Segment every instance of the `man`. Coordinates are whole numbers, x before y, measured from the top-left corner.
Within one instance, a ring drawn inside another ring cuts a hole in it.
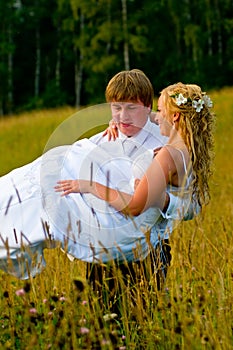
[[[113,121],[117,124],[119,140],[121,140],[125,154],[133,159],[148,149],[155,149],[163,146],[167,140],[164,136],[161,136],[159,126],[151,122],[150,117],[154,96],[153,86],[147,76],[141,70],[133,69],[134,70],[118,72],[109,82],[106,89],[106,101],[111,104],[111,108]],[[119,269],[127,284],[130,278],[132,284],[139,280],[141,274],[146,275],[149,260],[150,269],[156,276],[158,289],[160,289],[163,281],[166,275],[167,268],[170,263],[171,257],[169,241],[169,235],[172,229],[173,222],[177,219],[177,209],[182,210],[188,204],[168,194],[167,199],[167,204],[163,211],[159,224],[157,222],[151,231],[151,237],[156,237],[153,241],[150,254],[146,260],[142,262],[135,258],[135,263],[119,264],[113,261],[113,265],[107,265],[92,263],[87,263],[87,278],[95,289],[103,298],[102,294],[107,287],[113,295],[113,300],[116,292],[115,286],[118,282],[116,276]],[[90,138],[92,142],[98,145],[109,141],[109,135],[106,131],[104,134],[100,133]],[[193,209],[191,205],[186,215],[186,219],[191,219],[193,216]],[[108,286],[103,286],[103,275],[108,282]],[[140,271],[137,274],[136,270]]]

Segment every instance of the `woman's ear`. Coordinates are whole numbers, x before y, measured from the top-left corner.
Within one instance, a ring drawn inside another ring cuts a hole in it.
[[[180,116],[180,112],[175,112],[173,116],[173,122],[177,122],[179,120]]]

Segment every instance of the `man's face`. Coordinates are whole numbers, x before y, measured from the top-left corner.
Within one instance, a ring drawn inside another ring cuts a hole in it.
[[[150,112],[150,107],[145,107],[142,102],[134,102],[128,101],[130,102],[111,102],[111,106],[112,116],[113,120],[118,123],[118,128],[122,133],[128,137],[136,135],[144,126],[148,120],[148,116]]]

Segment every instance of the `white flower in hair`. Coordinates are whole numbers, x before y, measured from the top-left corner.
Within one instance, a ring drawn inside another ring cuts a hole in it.
[[[213,102],[212,101],[208,95],[204,95],[201,99],[197,100],[192,100],[190,97],[186,98],[184,97],[182,93],[171,95],[170,96],[170,97],[175,98],[176,104],[179,106],[188,102],[192,102],[192,107],[197,111],[195,112],[200,112],[203,108],[204,105],[209,108],[210,108],[213,106]]]
[[[175,97],[176,103],[179,107],[181,104],[185,104],[187,102],[187,98],[184,97],[183,94],[179,93],[179,95]]]
[[[195,112],[200,112],[201,110],[202,108],[203,110],[204,100],[202,99],[197,100],[199,101],[193,100],[192,103],[193,108],[197,111]]]
[[[213,103],[209,96],[207,95],[205,95],[203,96],[204,104],[209,108],[213,107]]]

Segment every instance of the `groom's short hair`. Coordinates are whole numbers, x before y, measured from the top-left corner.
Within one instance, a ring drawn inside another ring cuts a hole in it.
[[[131,101],[136,102],[141,101],[145,106],[149,106],[152,108],[153,105],[154,93],[153,87],[149,79],[144,72],[138,69],[128,70],[122,71],[116,74],[109,82],[106,88],[105,95],[107,102],[124,102]]]

